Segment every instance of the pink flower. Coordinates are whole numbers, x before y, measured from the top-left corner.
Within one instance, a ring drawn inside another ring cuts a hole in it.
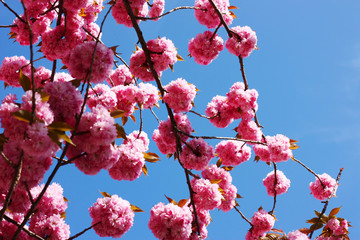
[[[152,6],[148,14],[150,18],[152,18],[160,16],[163,12],[164,10],[165,0],[154,0],[152,4]],[[160,20],[159,19],[159,18],[154,19],[154,21]]]
[[[92,225],[97,224],[93,228],[97,234],[101,237],[108,237],[119,238],[131,228],[133,224],[134,214],[128,201],[121,198],[117,195],[113,195],[110,197],[98,198],[96,203],[89,208],[89,212],[92,219]]]
[[[234,118],[236,118],[238,114],[239,114],[235,108],[231,107],[228,103],[227,97],[216,95],[212,100],[207,106],[205,112],[208,117],[210,117],[210,122],[215,126],[219,128],[224,128],[228,126],[229,124],[233,122]]]
[[[236,82],[231,88],[227,95],[229,105],[237,109],[240,109],[241,113],[241,117],[244,119],[250,119],[255,115],[253,114],[249,116],[248,111],[255,112],[257,109],[257,102],[258,92],[254,89],[249,89],[245,91],[244,83],[240,82]]]
[[[327,222],[326,226],[332,230],[334,235],[337,236],[339,236],[344,235],[348,233],[348,224],[347,220],[340,220],[336,218],[332,218]]]
[[[112,86],[113,86],[112,83],[115,86],[120,85],[128,85],[134,83],[134,79],[132,77],[130,70],[124,65],[119,65],[119,67],[113,71],[112,72],[110,76],[107,80],[108,84]]]
[[[231,54],[233,54],[237,56],[241,56],[243,58],[249,56],[252,51],[256,48],[257,39],[256,34],[250,27],[246,26],[243,27],[237,26],[230,29],[234,32],[233,36],[226,41],[225,46]],[[238,36],[234,35],[235,32]]]
[[[217,167],[217,166],[213,164],[209,166],[204,170],[203,170],[201,174],[203,178],[210,180],[210,181],[215,180],[221,180],[218,184],[220,188],[224,189],[230,187],[230,186],[232,182],[232,178],[229,172],[225,170],[222,168]]]
[[[19,81],[20,71],[21,69],[25,75],[29,77],[31,75],[30,62],[22,56],[18,57],[19,56],[14,56],[12,57],[5,57],[0,68],[0,80],[4,81],[7,84],[14,87],[19,87],[21,86]]]
[[[112,70],[113,60],[113,54],[112,50],[108,48],[104,45],[99,42],[96,47],[96,51],[93,64],[92,65],[93,54],[96,42],[92,41],[80,44],[71,51],[67,66],[70,73],[73,77],[86,81],[88,80],[87,78],[91,76],[90,82],[94,83],[98,83],[102,82],[110,76]],[[90,67],[92,71],[90,74]]]
[[[176,150],[176,137],[172,127],[169,117],[167,121],[161,121],[159,125],[158,129],[154,130],[153,136],[152,138],[156,143],[160,151],[164,154],[173,154]],[[179,130],[188,134],[190,134],[193,129],[190,122],[187,117],[186,115],[179,114],[175,114],[174,117],[175,117],[175,121]],[[185,142],[188,138],[185,134],[178,133],[180,137],[181,141]]]
[[[112,14],[114,18],[118,24],[123,24],[127,27],[132,27],[133,25],[125,7],[123,1],[116,1],[116,3],[113,8],[112,10]],[[146,1],[147,0],[134,0],[130,2],[130,5],[133,11],[137,17],[145,17],[148,13],[148,7]],[[137,19],[137,23],[141,22]]]
[[[201,138],[197,138],[189,141],[183,148],[180,156],[180,160],[184,167],[188,169],[192,169],[199,170],[199,171],[204,170],[214,156],[214,148],[210,145],[209,145]]]
[[[301,232],[298,230],[296,230],[296,231],[288,233],[288,240],[309,240],[309,237],[305,234]]]
[[[216,33],[214,37],[213,35],[215,34],[210,31],[205,31],[203,34],[199,33],[196,37],[191,39],[188,46],[188,49],[192,57],[194,57],[195,62],[199,64],[206,65],[210,64],[214,59],[216,59],[220,51],[222,51],[224,47],[223,44],[223,39],[219,36]]]
[[[287,191],[290,186],[290,180],[286,178],[286,177],[282,171],[278,170],[277,169],[276,174],[277,183],[274,190],[275,176],[275,175],[274,171],[270,172],[264,180],[263,178],[263,183],[266,188],[267,192],[269,196],[274,196],[276,189],[276,194],[279,195],[284,193],[287,192]]]
[[[237,130],[238,134],[238,137],[242,139],[256,141],[261,141],[262,137],[262,132],[261,130],[254,121],[252,121],[242,120],[236,130]],[[248,143],[251,144],[253,143]]]
[[[209,1],[210,0],[196,0],[195,3],[194,7],[199,9],[195,9],[195,16],[197,20],[198,20],[200,24],[205,25],[209,28],[213,28],[217,27],[220,23],[220,19],[217,14],[215,10]],[[231,24],[233,19],[233,18],[230,14],[228,7],[230,6],[228,0],[214,0],[214,2],[217,7],[222,14],[224,19],[227,24]]]
[[[185,112],[189,111],[192,107],[193,101],[196,95],[196,89],[195,85],[191,84],[190,84],[185,80],[181,78],[176,79],[178,80],[172,81],[167,85],[164,88],[166,91],[163,97],[163,99],[169,106],[169,107],[173,109],[175,113],[184,112]]]
[[[237,141],[221,141],[216,147],[216,152],[218,155],[222,160],[222,164],[226,166],[236,166],[244,162],[249,160],[251,156],[251,148],[244,143],[245,142]]]
[[[292,157],[292,152],[290,148],[290,140],[285,136],[280,134],[276,134],[278,135],[272,137],[267,135],[266,140],[267,146],[265,145],[257,144],[253,145],[253,149],[256,155],[259,156],[262,161],[267,162],[281,162],[286,161]]]
[[[152,207],[150,214],[151,214],[150,219],[148,225],[151,230],[156,238],[160,239],[169,240],[181,240],[188,239],[192,231],[192,214],[188,206],[180,207],[171,203],[165,205],[161,202]]]
[[[268,214],[265,210],[261,209],[257,211],[252,218],[251,222],[253,226],[253,230],[252,231],[257,233],[260,235],[261,235],[266,232],[269,232],[273,227],[275,223],[275,219],[272,215]]]
[[[90,109],[91,109],[97,106],[97,105],[101,105],[105,107],[105,108],[109,110],[114,109],[117,104],[117,100],[115,92],[111,90],[109,86],[104,84],[98,84],[93,88],[89,90],[88,98],[86,102]]]
[[[321,174],[323,175],[318,175],[321,180],[321,183],[318,178],[315,179],[315,182],[310,183],[310,188],[311,192],[315,198],[319,200],[323,200],[330,197],[335,195],[336,194],[337,186],[336,180],[332,178],[332,177],[325,173]],[[324,188],[322,185],[322,184],[324,184]]]
[[[36,233],[37,235],[51,239],[61,240],[65,240],[69,238],[70,236],[70,229],[69,225],[66,224],[64,220],[60,215],[61,214],[56,214],[49,216],[48,216],[44,214],[39,214],[35,217],[32,217],[30,223],[29,230],[30,230]]]
[[[149,83],[140,83],[139,82],[138,87],[139,88],[136,94],[136,102],[137,102],[140,107],[141,105],[144,109],[148,109],[156,105],[160,99],[160,97],[158,93],[159,92],[157,88],[153,85]]]
[[[222,199],[222,195],[219,190],[219,185],[215,183],[216,184],[212,184],[209,180],[205,179],[199,179],[193,178],[191,181],[191,186],[193,190],[196,194],[194,194],[193,198],[197,208],[207,210],[212,210],[215,208],[220,206],[221,204]]]

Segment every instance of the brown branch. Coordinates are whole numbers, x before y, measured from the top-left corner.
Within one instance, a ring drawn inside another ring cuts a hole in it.
[[[245,87],[245,91],[249,88],[248,85],[245,73],[243,59],[240,54],[238,57],[239,58],[240,68],[242,75],[242,76],[244,83]]]
[[[70,240],[74,239],[80,236],[86,232],[91,229],[95,226],[101,223],[101,221],[94,224],[80,232],[73,236],[67,239]]]
[[[15,27],[18,25],[14,24],[12,25],[0,25],[0,28],[8,28]]]
[[[0,212],[0,222],[1,222],[4,216],[5,212],[8,207],[10,203],[12,194],[15,188],[18,183],[21,176],[22,167],[23,161],[23,157],[24,153],[25,152],[21,151],[18,164],[8,192],[6,196],[5,202],[3,203],[3,207]]]
[[[339,182],[343,169],[344,168],[341,168],[337,176],[336,181],[336,185],[333,189],[331,194],[327,199],[325,202],[324,206],[318,218],[316,223],[315,224],[313,229],[316,229],[322,217],[326,211],[327,207],[329,203],[329,201],[335,194],[335,192],[337,188]],[[313,234],[315,230],[312,230],[309,237],[311,239]]]
[[[155,113],[151,107],[150,110],[156,119],[159,124],[160,122],[160,121],[156,114]]]
[[[128,14],[130,17],[134,28],[137,34],[138,38],[143,50],[146,57],[146,62],[150,68],[151,72],[155,79],[158,88],[160,92],[161,96],[163,96],[165,91],[160,80],[158,75],[154,68],[154,65],[151,59],[150,52],[147,47],[142,32],[137,23],[137,19],[131,8],[130,4],[128,0],[122,0],[124,4]],[[179,130],[177,129],[177,125],[175,120],[174,115],[170,107],[165,103],[166,108],[169,116],[176,139],[176,153],[179,157],[181,153],[181,143],[179,134]],[[186,179],[190,194],[191,204],[193,208],[195,218],[195,222],[197,229],[197,233],[200,239],[200,227],[196,210],[195,204],[193,200],[193,196],[194,192],[191,186],[190,182],[190,178],[188,173],[185,168],[183,168],[186,176]]]
[[[26,23],[24,19],[23,19],[10,7],[2,0],[0,0],[7,9],[8,7],[8,11],[9,9],[18,19],[24,23]]]
[[[154,20],[160,18],[169,14],[176,11],[184,9],[197,9],[201,10],[200,8],[196,8],[192,6],[179,6],[181,7],[177,7],[168,11],[169,12],[163,13],[163,14],[156,17],[149,18],[147,17],[143,17],[135,16],[136,19],[142,20],[146,21],[144,20]]]
[[[216,117],[217,116],[211,117],[209,117],[205,115],[203,115],[192,110],[189,110],[189,112],[193,113],[203,118],[210,119],[212,119]]]
[[[34,237],[39,240],[45,240],[45,239],[33,232],[24,227],[25,228],[22,228],[23,231],[27,233],[30,237]],[[19,227],[20,227],[20,224],[14,220],[9,217],[5,215],[4,214],[4,219],[9,222]]]
[[[22,222],[19,226],[12,239],[15,240],[20,233],[21,230],[25,225],[30,218],[32,214],[42,198],[53,179],[59,169],[62,165],[62,161],[64,158],[69,147],[69,143],[67,142],[61,155],[60,158],[61,161],[58,161],[58,162],[50,175],[43,188],[36,200],[31,206],[31,207],[28,211]],[[77,117],[74,129],[75,134],[77,130],[79,125],[82,114],[84,113],[86,101],[88,93],[89,88],[89,84],[87,84],[87,86],[83,104],[80,113]],[[106,14],[101,24],[101,25],[98,37],[99,37],[102,31],[103,26],[106,19],[113,6],[113,4],[109,9],[109,10]],[[90,71],[92,71],[92,67],[94,63],[96,47],[96,44],[95,47],[92,58],[91,66],[89,71]],[[73,133],[70,139],[73,139],[75,135]],[[89,80],[91,76],[91,72],[90,72],[89,76]],[[62,2],[62,0],[59,1]]]
[[[234,206],[234,209],[240,214],[242,218],[246,221],[252,226],[254,226],[252,224],[245,216],[237,207],[238,206]]]
[[[277,194],[276,188],[278,183],[277,174],[277,166],[275,162],[273,162],[274,170],[274,198],[273,207],[271,211],[268,213],[271,215],[273,215],[275,208],[276,204]]]
[[[3,152],[4,151],[0,151],[0,155],[4,158],[5,161],[15,169],[16,169],[17,165],[16,167],[16,164],[15,164],[9,159],[7,157]]]
[[[296,157],[292,157],[292,161],[293,160],[301,165],[316,177],[320,182],[323,188],[325,188],[325,185],[324,184],[318,175],[308,167],[300,161],[296,159],[294,158]]]

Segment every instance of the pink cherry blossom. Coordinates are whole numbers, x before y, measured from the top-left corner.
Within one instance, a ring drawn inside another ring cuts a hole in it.
[[[205,169],[208,165],[210,161],[214,156],[214,148],[210,145],[209,145],[201,138],[197,138],[189,141],[183,148],[180,156],[180,160],[184,167],[188,169],[193,169],[201,171]]]
[[[305,234],[301,232],[298,230],[296,230],[296,231],[288,233],[288,240],[309,240],[309,237]]]
[[[278,170],[276,172],[276,177],[277,183],[274,190],[275,176],[275,172],[273,171],[269,173],[265,179],[263,179],[263,183],[266,188],[267,192],[269,196],[274,196],[276,189],[276,194],[279,195],[284,193],[287,192],[287,191],[290,186],[290,180],[286,178],[286,177],[282,171]]]
[[[311,192],[315,198],[319,200],[323,200],[330,197],[335,195],[337,189],[337,185],[336,180],[332,178],[332,177],[325,173],[321,174],[323,175],[318,175],[321,180],[321,183],[318,178],[315,179],[315,182],[311,182],[310,184],[310,188]],[[323,186],[324,184],[324,188]]]
[[[223,45],[223,39],[219,36],[210,31],[205,31],[204,33],[200,33],[196,35],[196,37],[191,39],[188,46],[188,49],[192,57],[194,57],[195,62],[199,64],[206,65],[210,64],[214,59],[216,59],[219,54],[219,52],[223,50],[224,46]]]
[[[30,62],[22,56],[18,57],[19,56],[14,56],[12,57],[5,57],[0,68],[0,80],[4,81],[7,84],[14,87],[19,87],[21,86],[19,81],[20,71],[21,69],[26,76],[31,76]]]
[[[98,198],[95,204],[89,208],[89,212],[92,219],[92,225],[96,224],[93,228],[97,234],[101,237],[107,237],[120,238],[132,227],[134,219],[134,212],[132,211],[130,203],[117,195],[113,195],[110,197]]]
[[[233,36],[226,41],[225,46],[231,54],[233,54],[237,56],[241,56],[243,58],[249,56],[252,51],[256,48],[257,39],[256,34],[250,27],[246,26],[243,27],[237,26],[230,29],[234,32]]]
[[[154,206],[151,210],[150,215],[151,213],[150,219],[148,225],[150,229],[153,233],[156,238],[166,240],[181,240],[188,239],[192,231],[192,220],[193,222],[192,214],[188,206],[180,207],[171,203],[166,205],[160,202]]]
[[[191,186],[194,192],[193,198],[197,208],[207,210],[212,210],[217,207],[221,205],[222,196],[219,190],[219,185],[215,183],[213,185],[210,181],[206,179],[199,179],[193,178],[191,181]]]
[[[213,28],[217,27],[220,23],[220,19],[217,14],[215,10],[209,1],[210,0],[196,0],[194,5],[195,9],[195,16],[199,23],[208,27],[209,28]],[[233,19],[228,9],[229,5],[229,0],[214,0],[214,2],[217,7],[222,14],[224,19],[227,24],[231,24]]]
[[[251,156],[251,148],[244,143],[245,142],[237,141],[221,141],[216,147],[216,152],[218,155],[222,160],[222,164],[226,166],[236,166],[244,162],[249,160]]]
[[[163,13],[165,5],[165,0],[154,0],[152,4],[152,6],[148,14],[150,18],[158,17],[159,16]],[[160,20],[159,19],[159,18],[154,19],[154,21]]]
[[[189,111],[192,107],[193,101],[196,95],[196,89],[195,85],[188,83],[185,79],[179,78],[177,80],[173,81],[171,81],[168,85],[164,86],[165,92],[163,99],[169,106],[169,107],[173,109],[175,113],[184,112],[185,112]]]

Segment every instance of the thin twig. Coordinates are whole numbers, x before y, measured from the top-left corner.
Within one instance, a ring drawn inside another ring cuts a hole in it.
[[[277,196],[277,192],[276,190],[278,182],[277,173],[277,166],[275,162],[273,162],[274,170],[274,197],[273,207],[271,211],[269,213],[270,215],[274,215],[273,214],[275,210]]]
[[[325,188],[325,185],[324,184],[318,175],[308,167],[300,161],[296,159],[294,158],[296,157],[292,157],[292,161],[293,160],[301,165],[316,177],[320,182],[323,188]]]
[[[24,19],[23,19],[11,8],[2,0],[0,0],[6,8],[8,8],[18,19],[24,23],[26,23]]]
[[[240,54],[238,57],[239,58],[240,68],[242,74],[243,82],[244,80],[245,89],[244,89],[245,91],[249,88],[248,85],[245,73],[243,59]]]
[[[246,221],[252,226],[252,224],[245,216],[237,207],[238,206],[234,206],[234,209],[240,214],[242,218]]]
[[[45,240],[45,239],[33,232],[24,227],[25,228],[22,228],[23,231],[27,233],[30,237],[34,237],[39,240]],[[4,214],[4,219],[9,222],[19,227],[20,227],[20,224],[14,220],[9,217],[5,215]]]
[[[0,28],[8,28],[15,27],[18,25],[14,24],[12,25],[0,25]]]
[[[216,116],[212,117],[209,117],[205,115],[203,115],[192,110],[189,110],[189,112],[193,113],[203,118],[210,119],[217,117]]]
[[[8,207],[10,203],[11,197],[14,190],[20,179],[21,175],[22,168],[23,162],[23,157],[24,153],[23,150],[22,150],[19,157],[19,162],[16,169],[13,179],[8,192],[6,196],[5,202],[3,203],[3,207],[0,212],[0,222],[1,222],[4,216],[5,212]]]
[[[16,167],[16,164],[15,164],[9,159],[7,157],[3,152],[4,151],[0,151],[0,155],[5,159],[5,161],[15,169],[16,169],[17,165]]]
[[[160,123],[160,121],[156,114],[155,113],[151,107],[150,110],[155,118],[156,118],[157,122]]]
[[[158,75],[154,68],[154,65],[151,59],[150,53],[147,47],[146,42],[144,38],[141,30],[137,22],[137,19],[132,9],[128,0],[123,0],[123,2],[132,22],[132,24],[137,34],[140,43],[144,52],[146,59],[146,63],[147,63],[156,82],[158,88],[162,97],[165,91]],[[171,108],[165,103],[166,107],[176,139],[176,154],[180,157],[181,149],[181,143],[179,133],[175,119],[174,115]],[[201,240],[200,230],[200,226],[197,213],[195,204],[193,200],[193,196],[194,192],[191,186],[189,174],[184,167],[185,176],[186,174],[186,179],[189,190],[191,202],[190,203],[193,208],[193,212],[195,219],[195,223],[197,230],[197,234]]]
[[[139,132],[137,138],[139,138],[141,134],[143,126],[143,119],[142,112],[142,108],[143,107],[139,106],[140,121],[140,125]]]
[[[336,181],[336,185],[333,189],[331,194],[327,199],[321,212],[318,218],[316,223],[315,224],[313,229],[316,229],[322,217],[326,211],[327,207],[329,203],[329,201],[335,194],[335,192],[339,183],[340,178],[343,170],[343,168],[341,168],[337,176]],[[309,237],[311,239],[313,234],[315,230],[312,230]]]
[[[102,221],[98,222],[87,228],[73,236],[68,239],[69,240],[75,239],[76,238],[80,236],[86,232],[91,229],[95,226],[101,223],[101,222]]]
[[[173,9],[172,9],[165,13],[156,17],[149,18],[147,17],[143,17],[135,16],[136,19],[143,20],[154,20],[160,18],[169,14],[176,11],[184,9],[197,9],[201,10],[200,8],[196,8],[192,6],[180,6],[182,7],[177,7]]]

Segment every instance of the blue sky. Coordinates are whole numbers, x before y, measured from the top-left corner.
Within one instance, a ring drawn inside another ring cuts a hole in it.
[[[250,88],[255,88],[259,93],[259,105],[258,116],[266,135],[282,134],[299,141],[300,148],[294,151],[294,156],[319,174],[326,172],[335,178],[340,168],[344,168],[336,198],[331,199],[328,209],[343,206],[338,216],[348,219],[354,227],[350,229],[350,239],[360,239],[357,199],[360,194],[353,189],[360,182],[358,178],[360,150],[360,110],[358,105],[360,98],[360,1],[350,0],[291,1],[287,0],[267,1],[254,0],[250,1],[229,0],[231,4],[239,8],[233,12],[238,16],[231,26],[247,25],[257,32],[259,50],[253,52],[244,62]],[[161,161],[155,164],[148,164],[149,176],[142,176],[134,182],[112,180],[105,170],[95,176],[85,176],[73,166],[64,166],[54,180],[63,186],[65,196],[70,200],[66,220],[73,235],[92,224],[87,209],[101,196],[99,190],[118,195],[143,209],[146,213],[136,213],[134,225],[122,238],[132,240],[155,238],[147,227],[151,207],[161,201],[166,202],[164,194],[177,200],[189,197],[184,173],[176,161],[161,155]],[[144,22],[140,24],[146,40],[165,36],[173,41],[179,53],[187,61],[174,64],[174,72],[165,71],[162,78],[164,84],[181,77],[196,85],[200,91],[195,99],[195,111],[203,113],[208,102],[216,95],[225,95],[234,82],[241,80],[238,59],[224,50],[214,62],[207,66],[198,65],[188,57],[187,45],[189,40],[207,29],[196,21],[192,10],[183,10],[171,14],[156,22]],[[277,220],[275,227],[286,232],[309,226],[304,220],[314,217],[314,210],[321,211],[323,204],[310,195],[309,184],[315,178],[297,163],[290,160],[277,165],[291,181],[291,186],[287,194],[279,196],[275,213]],[[267,195],[262,180],[272,169],[262,162],[256,163],[251,160],[232,170],[233,181],[243,198],[238,201],[243,212],[249,219],[260,206],[270,211],[274,200]],[[213,222],[208,226],[209,240],[235,239],[243,239],[249,226],[234,210],[226,213],[216,210],[211,212]],[[110,17],[106,24],[102,39],[107,46],[119,45],[118,50],[127,63],[137,41],[134,30],[116,24]],[[188,113],[197,135],[226,136],[235,136],[233,129],[240,121],[235,122],[225,129],[217,129],[208,122]],[[29,50],[8,39],[9,29],[0,28],[0,60],[7,56],[23,55],[29,59]],[[157,126],[156,119],[148,112],[144,112],[144,129],[150,137]],[[1,5],[0,10],[0,25],[10,25],[15,17]],[[191,6],[195,2],[191,0],[167,0],[166,10],[179,6]],[[92,230],[77,239],[101,239]],[[125,129],[129,133],[139,128],[139,122],[133,124],[130,120]],[[166,119],[165,107],[161,106],[156,112],[161,119]],[[1,83],[0,98],[15,90],[11,88],[4,89]],[[12,6],[19,10],[19,1],[7,1]],[[36,64],[50,68],[50,63],[44,60]],[[218,33],[226,40],[226,32],[221,28]],[[150,151],[157,152],[155,143],[151,143]],[[214,146],[219,142],[211,141]],[[105,15],[103,11],[99,20]]]

